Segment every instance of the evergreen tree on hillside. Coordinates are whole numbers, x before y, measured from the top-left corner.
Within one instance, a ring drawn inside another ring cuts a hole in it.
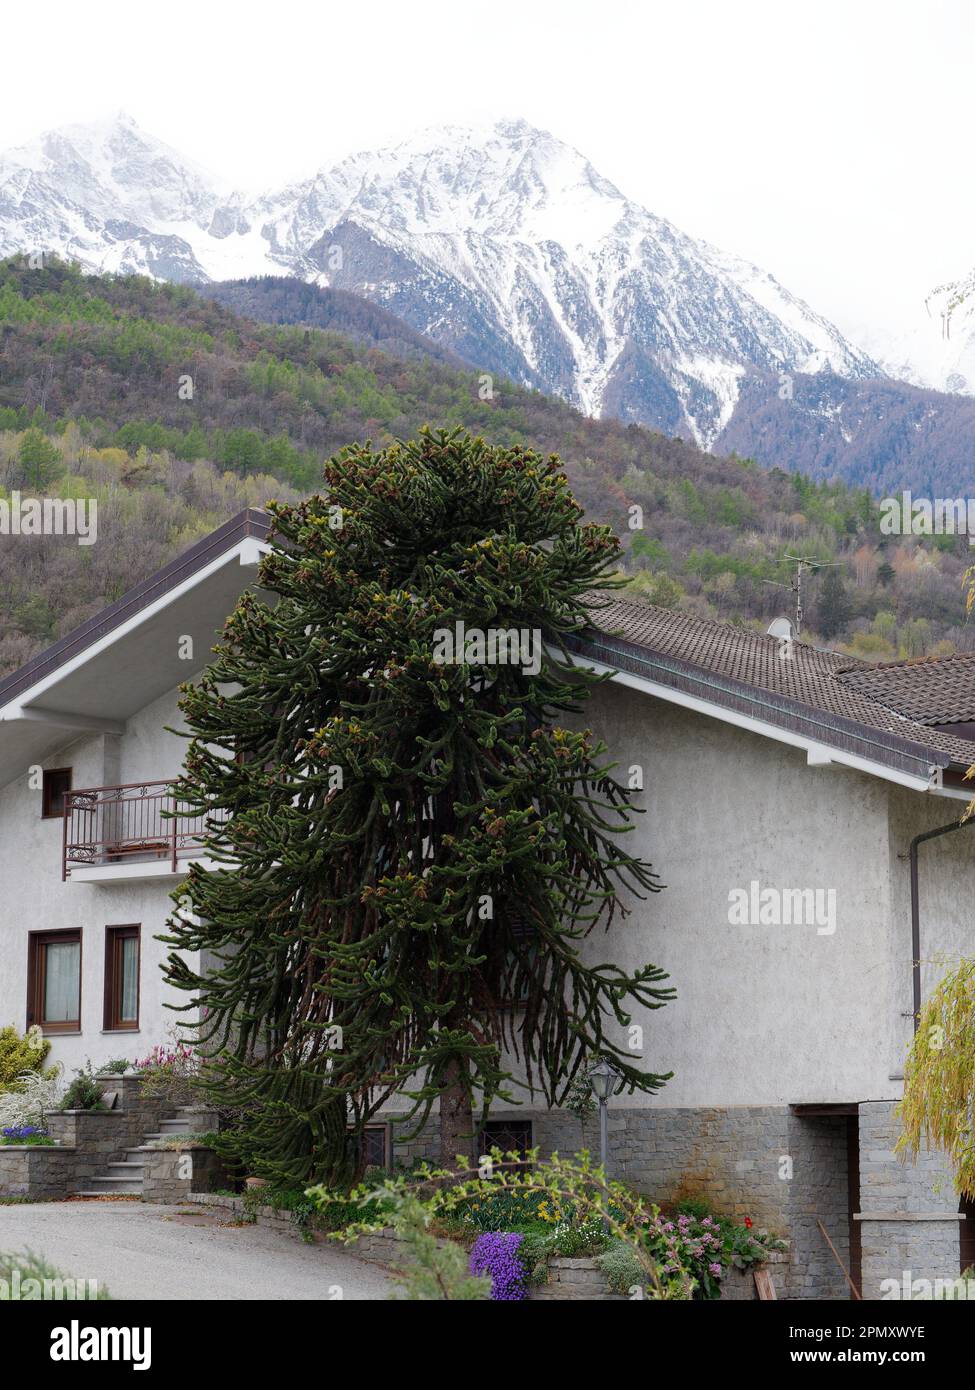
[[[41,493],[65,470],[58,449],[38,428],[33,427],[25,431],[20,442],[17,456],[20,467],[16,486],[27,487]]]
[[[362,1128],[387,1098],[406,1090],[418,1124],[439,1100],[442,1159],[473,1152],[473,1107],[511,1096],[514,1067],[550,1105],[560,1103],[588,1056],[611,1057],[626,1089],[653,1092],[664,1082],[616,1043],[634,1005],[655,1010],[674,994],[653,964],[628,972],[580,946],[587,933],[627,914],[622,898],[659,890],[651,865],[627,853],[617,837],[631,825],[629,794],[613,776],[604,746],[564,714],[579,710],[599,678],[571,664],[562,642],[586,624],[585,595],[615,586],[607,576],[619,546],[606,527],[583,525],[558,459],[452,432],[426,432],[378,453],[353,445],[326,464],[327,493],[292,507],[272,505],[276,541],[259,574],[269,600],[247,593],[229,620],[214,662],[180,700],[192,738],[178,792],[188,811],[211,818],[210,853],[234,872],[192,867],[185,889],[189,901],[171,923],[168,978],[204,1007],[196,1037],[215,1057],[207,1082],[214,1100],[249,1110],[237,1151],[251,1172],[289,1182],[348,1183],[358,1172]],[[522,634],[515,660],[502,660],[504,634]]]
[[[844,583],[838,568],[830,568],[826,572],[820,592],[818,606],[818,629],[822,636],[828,640],[842,632],[850,620],[852,613],[852,605]]]

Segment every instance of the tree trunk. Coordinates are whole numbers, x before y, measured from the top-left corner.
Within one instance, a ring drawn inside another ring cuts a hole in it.
[[[452,1169],[456,1167],[456,1156],[474,1157],[473,1115],[469,1095],[461,1077],[461,1062],[450,1062],[447,1068],[448,1085],[440,1097],[440,1158],[441,1166]]]

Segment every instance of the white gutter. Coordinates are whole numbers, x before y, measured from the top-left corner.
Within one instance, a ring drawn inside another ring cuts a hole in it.
[[[573,659],[598,674],[611,673],[615,682],[742,729],[801,749],[806,752],[808,766],[840,765],[890,781],[915,791],[940,795],[956,795],[935,785],[935,773],[940,770],[933,766],[930,780],[906,773],[805,736],[649,679],[572,652]]]

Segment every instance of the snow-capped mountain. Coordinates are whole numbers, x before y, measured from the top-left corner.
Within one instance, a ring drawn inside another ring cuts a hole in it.
[[[900,330],[892,332],[869,325],[857,326],[854,330],[856,341],[891,377],[918,386],[952,394],[975,395],[975,268],[965,276],[940,284],[912,302],[900,295]]]
[[[212,179],[123,115],[102,124],[63,128],[0,157],[0,254],[36,249],[79,261],[87,270],[139,272],[189,283],[281,272],[364,295],[474,365],[562,396],[591,414],[616,415],[712,445],[734,413],[744,375],[832,374],[854,380],[882,375],[880,367],[828,322],[759,268],[691,237],[625,197],[574,149],[520,120],[486,128],[444,127],[419,133],[392,148],[352,156],[307,180],[253,200],[220,191]]]
[[[975,268],[962,279],[936,287],[925,300],[925,323],[913,336],[908,355],[928,384],[942,391],[970,394],[975,393]]]

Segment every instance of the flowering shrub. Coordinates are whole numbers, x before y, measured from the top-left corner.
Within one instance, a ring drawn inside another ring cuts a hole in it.
[[[502,1187],[497,1189],[480,1192],[467,1203],[463,1203],[457,1211],[465,1226],[481,1232],[504,1231],[558,1220],[553,1204],[545,1192]]]
[[[139,1075],[140,1089],[144,1096],[166,1099],[175,1103],[186,1103],[193,1098],[195,1080],[199,1071],[199,1063],[193,1051],[181,1041],[169,1046],[158,1044],[153,1047],[146,1057],[136,1060],[134,1066]]]
[[[585,1256],[602,1250],[608,1242],[601,1217],[591,1216],[584,1220],[562,1219],[554,1227],[550,1243],[551,1253],[566,1258]]]
[[[172,1047],[156,1044],[145,1058],[137,1059],[133,1065],[138,1071],[186,1070],[193,1061],[193,1051],[181,1042]]]
[[[18,1126],[8,1126],[0,1130],[0,1144],[11,1145],[25,1145],[48,1146],[53,1145],[54,1142],[43,1128],[31,1125],[20,1125]]]
[[[743,1271],[766,1259],[770,1251],[786,1249],[786,1245],[782,1240],[763,1229],[755,1230],[753,1220],[747,1215],[740,1222],[725,1216],[715,1216],[708,1211],[706,1201],[693,1199],[679,1203],[677,1220],[692,1239],[706,1235],[711,1250],[711,1240],[717,1238],[721,1250],[699,1275],[701,1290],[698,1297],[715,1298],[720,1296],[720,1290],[712,1285],[711,1277],[719,1279],[724,1271],[732,1267]],[[714,1262],[720,1267],[713,1272],[709,1266]]]
[[[322,1210],[339,1200],[364,1212],[370,1203],[410,1204],[426,1221],[453,1232],[482,1228],[471,1252],[471,1270],[491,1277],[493,1299],[523,1299],[533,1283],[544,1281],[549,1256],[598,1253],[604,1270],[621,1293],[638,1289],[651,1301],[720,1298],[720,1278],[729,1265],[766,1258],[769,1249],[784,1248],[781,1241],[728,1219],[712,1216],[702,1201],[670,1218],[648,1199],[605,1175],[585,1150],[568,1159],[555,1154],[540,1162],[535,1150],[524,1159],[494,1151],[495,1163],[488,1176],[476,1172],[460,1157],[454,1171],[422,1164],[409,1176],[387,1177],[377,1185],[362,1185],[339,1197],[322,1186],[308,1189],[308,1195]],[[330,1234],[346,1243],[389,1224],[388,1215],[356,1220]]]
[[[697,1297],[708,1299],[720,1298],[721,1258],[723,1244],[719,1227],[710,1215],[699,1220],[685,1213],[672,1220],[665,1219],[657,1212],[647,1225],[644,1239],[649,1250],[657,1262],[662,1279],[693,1280]]]
[[[45,1071],[44,1064],[51,1047],[50,1039],[44,1037],[41,1029],[35,1024],[21,1037],[13,1025],[0,1028],[0,1091],[21,1090],[25,1073],[36,1073]],[[52,1069],[48,1069],[46,1074],[50,1075]]]
[[[0,1128],[33,1125],[41,1126],[46,1112],[57,1108],[61,1099],[63,1087],[63,1069],[58,1065],[45,1072],[29,1071],[22,1073],[18,1079],[16,1090],[0,1092]]]
[[[478,1237],[470,1251],[470,1271],[472,1275],[489,1275],[491,1279],[491,1300],[496,1301],[517,1301],[527,1298],[526,1271],[519,1257],[519,1248],[523,1239],[520,1233],[485,1232]]]

